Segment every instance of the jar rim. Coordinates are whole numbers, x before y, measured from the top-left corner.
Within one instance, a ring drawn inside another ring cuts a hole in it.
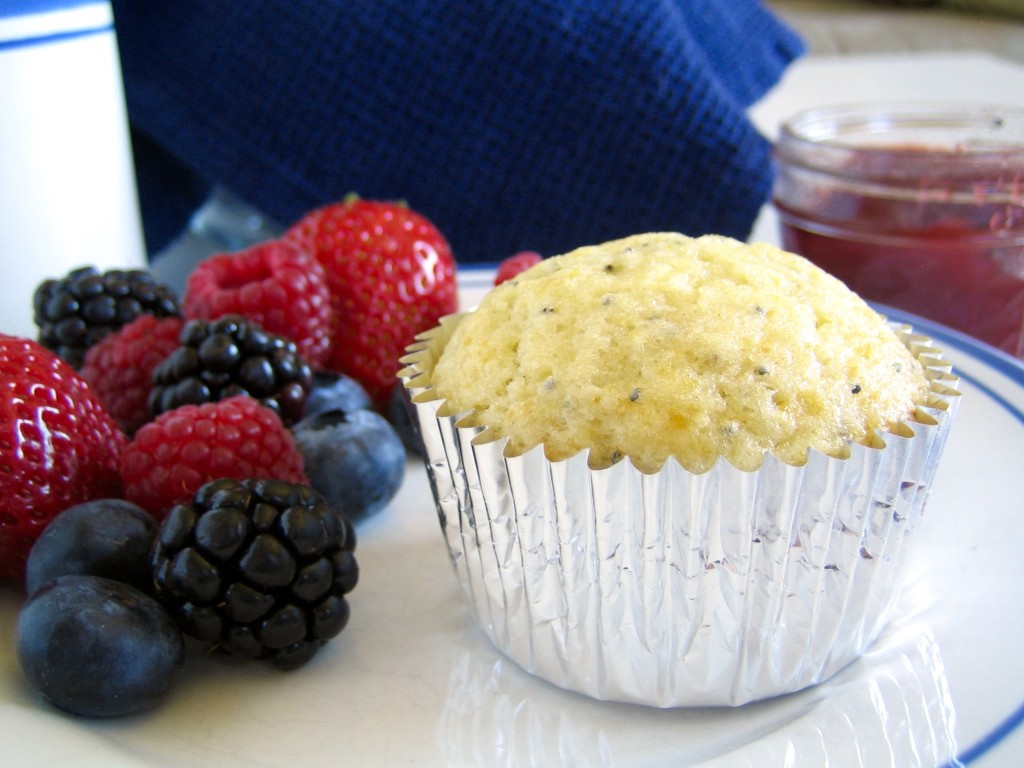
[[[789,160],[798,160],[803,152],[814,152],[827,165],[827,153],[833,151],[846,157],[851,153],[866,155],[878,154],[911,158],[940,158],[944,161],[968,161],[974,163],[990,158],[1002,162],[1019,159],[1024,162],[1024,109],[997,105],[933,102],[874,102],[832,105],[808,109],[793,115],[782,123],[775,150]]]

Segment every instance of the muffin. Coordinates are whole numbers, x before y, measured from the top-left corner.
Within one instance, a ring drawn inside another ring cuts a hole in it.
[[[455,573],[477,621],[497,647],[527,670],[558,685],[603,699],[662,706],[737,705],[807,687],[828,678],[859,655],[884,626],[958,400],[956,379],[931,342],[904,326],[892,326],[845,286],[802,258],[766,245],[747,245],[724,237],[650,233],[581,249],[545,261],[491,291],[473,312],[447,318],[411,348],[401,375],[424,443],[426,465]]]

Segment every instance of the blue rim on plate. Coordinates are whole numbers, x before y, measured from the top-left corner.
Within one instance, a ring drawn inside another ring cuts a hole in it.
[[[953,348],[978,360],[990,368],[1004,375],[1020,386],[1024,386],[1024,364],[1007,354],[968,335],[931,321],[893,308],[876,305],[877,310],[894,321],[905,322],[947,347]],[[973,763],[999,744],[1024,723],[1024,701],[1020,706],[980,739],[959,754],[956,759],[943,768],[956,768]],[[1024,412],[1000,394],[976,378],[957,370],[957,375],[983,392],[1020,423],[1024,425]]]
[[[1019,385],[1024,387],[1024,363],[1001,351],[968,335],[923,318],[888,307],[875,305],[879,312],[898,322],[906,322],[946,347],[955,349],[981,362]],[[1019,707],[968,748],[962,751],[955,760],[947,764],[944,768],[956,768],[969,765],[982,757],[1002,742],[1024,723],[1024,701]],[[975,378],[957,369],[956,374],[981,391],[1020,423],[1024,425],[1024,412],[992,388]]]

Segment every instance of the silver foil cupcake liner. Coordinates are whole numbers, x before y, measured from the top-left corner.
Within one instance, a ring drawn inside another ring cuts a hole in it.
[[[827,679],[860,655],[882,630],[902,579],[907,548],[924,513],[926,499],[959,399],[958,380],[931,340],[902,325],[892,328],[927,369],[931,395],[911,422],[876,437],[872,447],[851,443],[846,459],[811,452],[805,466],[790,466],[768,455],[758,471],[741,471],[722,459],[707,473],[693,474],[671,459],[656,473],[644,474],[626,459],[606,469],[590,469],[586,452],[563,461],[548,461],[540,445],[520,456],[505,456],[506,443],[482,427],[465,426],[467,413],[450,413],[430,385],[434,365],[461,316],[455,314],[410,346],[401,377],[424,448],[424,458],[443,534],[456,577],[475,620],[497,648],[529,672],[559,686],[597,698],[663,707],[741,704],[795,691]]]

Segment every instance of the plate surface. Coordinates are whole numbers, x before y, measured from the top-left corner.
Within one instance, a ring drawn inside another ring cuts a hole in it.
[[[410,461],[406,482],[391,507],[359,528],[360,585],[352,595],[351,625],[304,668],[289,673],[221,657],[190,656],[183,679],[162,707],[147,715],[109,722],[78,720],[53,711],[23,681],[13,652],[13,627],[21,596],[13,587],[0,590],[0,735],[0,764],[15,766],[194,767],[371,765],[378,766],[731,766],[798,765],[1011,765],[1024,748],[1024,664],[1024,607],[1018,593],[1024,578],[1024,518],[1019,514],[1024,482],[1024,366],[955,332],[889,311],[938,339],[962,379],[964,398],[918,539],[910,582],[899,600],[896,619],[869,652],[826,684],[798,694],[738,709],[662,710],[593,701],[532,678],[499,654],[470,622],[449,563],[423,467]],[[483,269],[460,272],[464,307],[473,305],[489,287],[492,273]]]

